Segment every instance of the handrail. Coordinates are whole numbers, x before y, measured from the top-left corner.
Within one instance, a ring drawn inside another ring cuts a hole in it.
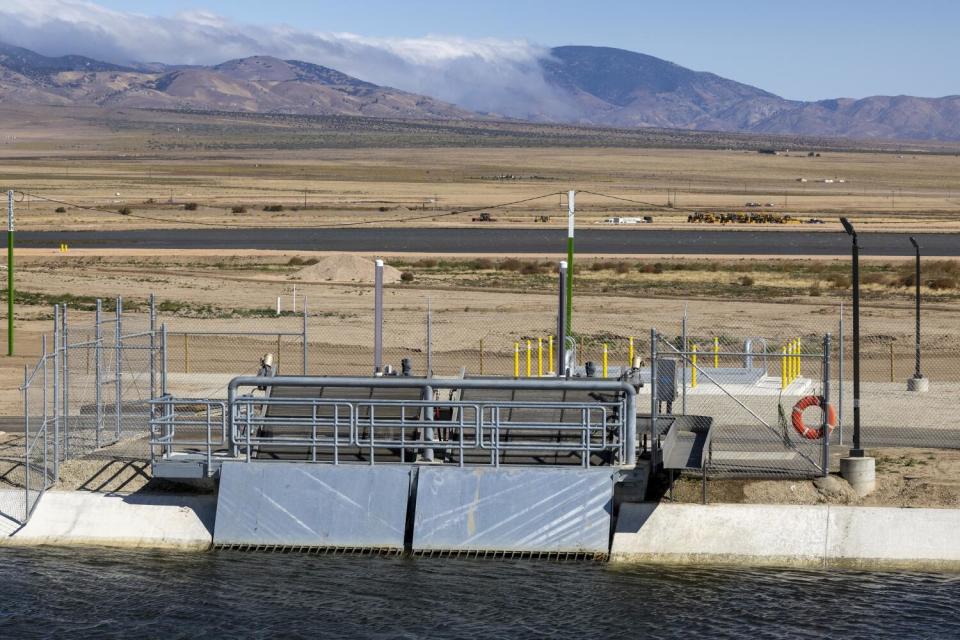
[[[227,388],[228,393],[227,404],[230,408],[227,427],[232,438],[235,431],[233,421],[238,388],[267,386],[380,388],[418,388],[424,390],[426,396],[433,389],[501,389],[535,391],[557,390],[609,392],[622,393],[626,404],[623,418],[626,426],[624,453],[622,463],[631,466],[636,464],[637,435],[636,430],[636,389],[628,382],[593,378],[585,379],[556,378],[546,379],[469,378],[461,379],[390,377],[279,376],[272,377],[242,376],[231,380]],[[432,401],[430,406],[439,406],[438,402]]]

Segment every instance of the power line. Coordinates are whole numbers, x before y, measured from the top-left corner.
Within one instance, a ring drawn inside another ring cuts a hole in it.
[[[682,208],[657,204],[603,193],[583,190],[578,193],[593,195],[621,201],[645,206],[663,210],[676,211],[688,213],[699,213],[699,210]]]

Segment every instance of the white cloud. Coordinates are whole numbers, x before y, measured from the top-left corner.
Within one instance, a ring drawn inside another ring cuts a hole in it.
[[[117,63],[138,61],[184,64],[211,64],[256,54],[299,59],[334,68],[367,81],[428,95],[473,109],[526,117],[541,115],[560,117],[561,102],[542,77],[538,61],[549,54],[547,49],[525,41],[462,38],[430,35],[418,38],[373,38],[355,34],[306,31],[283,25],[256,26],[238,23],[206,11],[185,12],[171,18],[116,11],[85,0],[4,0],[0,10],[0,40],[48,55],[79,54]]]

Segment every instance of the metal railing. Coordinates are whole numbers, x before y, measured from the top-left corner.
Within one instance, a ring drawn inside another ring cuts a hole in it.
[[[637,457],[636,390],[628,383],[606,380],[552,380],[294,377],[236,377],[228,386],[228,401],[164,398],[153,401],[150,444],[155,459],[173,459],[179,453],[197,446],[209,465],[216,454],[251,461],[266,448],[275,451],[297,451],[310,461],[344,462],[344,451],[361,452],[366,464],[374,464],[384,450],[403,461],[413,461],[418,455],[427,461],[439,459],[459,465],[486,464],[497,466],[510,454],[532,457],[577,456],[582,467],[599,464],[634,465]],[[317,388],[419,389],[421,400],[260,397],[240,393],[241,389],[273,386]],[[614,395],[615,400],[594,402],[434,399],[437,389],[508,389],[522,391],[571,391]],[[550,419],[562,412],[566,420]]]

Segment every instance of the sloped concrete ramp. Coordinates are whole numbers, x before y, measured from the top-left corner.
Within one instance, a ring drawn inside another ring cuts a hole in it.
[[[403,551],[411,468],[406,466],[324,465],[305,463],[250,464],[242,462],[230,462],[222,466],[213,542],[215,546],[242,547],[331,548]]]
[[[608,554],[614,482],[611,468],[458,468],[422,467],[419,472],[413,533],[413,551],[418,552],[485,552],[586,554],[603,555]]]

